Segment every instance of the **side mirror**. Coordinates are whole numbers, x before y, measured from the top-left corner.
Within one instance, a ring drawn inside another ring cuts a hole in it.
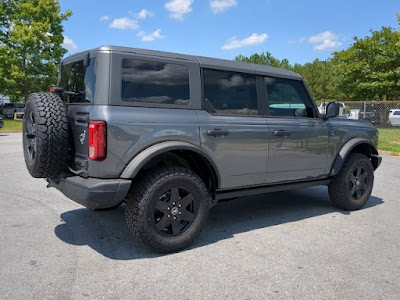
[[[339,116],[340,104],[336,102],[329,102],[326,109],[326,113],[325,117],[326,119],[335,117]]]

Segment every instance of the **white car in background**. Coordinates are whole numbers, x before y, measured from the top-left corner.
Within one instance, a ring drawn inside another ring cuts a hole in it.
[[[391,109],[389,113],[389,121],[390,125],[395,126],[400,126],[400,109]]]
[[[345,104],[341,102],[337,102],[340,104],[339,113],[338,117],[347,118]],[[328,104],[327,102],[323,102],[319,107],[318,109],[320,114],[325,114],[326,112],[326,107]]]

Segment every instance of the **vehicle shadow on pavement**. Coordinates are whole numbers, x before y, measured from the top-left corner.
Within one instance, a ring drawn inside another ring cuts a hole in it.
[[[307,189],[273,193],[243,198],[220,203],[211,209],[207,224],[199,238],[189,249],[205,246],[226,239],[231,238],[236,234],[267,227],[301,220],[330,213],[338,212],[347,215],[352,212],[336,209],[330,202],[326,187],[313,187]],[[120,260],[126,260],[159,257],[161,254],[153,254],[133,238],[126,225],[124,216],[125,204],[117,208],[106,211],[94,211],[84,208],[66,212],[60,216],[65,223],[59,224],[55,229],[56,236],[66,243],[79,246],[87,245],[102,255],[111,259]],[[382,199],[372,196],[363,209],[367,209],[383,203]]]
[[[211,209],[206,227],[199,241],[193,247],[197,247],[217,242],[224,239],[232,237],[236,234],[267,227],[272,226],[299,221],[309,218],[334,213],[340,213],[344,215],[350,215],[352,212],[347,211],[336,208],[331,202],[328,194],[327,187],[321,186],[304,189],[273,193],[249,197],[226,202],[220,203]],[[375,206],[384,203],[382,199],[377,197],[371,196],[369,200],[363,209],[367,209]]]

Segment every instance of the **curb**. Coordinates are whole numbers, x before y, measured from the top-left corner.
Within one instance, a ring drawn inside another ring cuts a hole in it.
[[[0,128],[0,134],[3,133],[22,133],[22,130],[1,130]]]
[[[388,151],[380,150],[378,150],[379,154],[389,156],[393,156],[400,157],[400,153]]]

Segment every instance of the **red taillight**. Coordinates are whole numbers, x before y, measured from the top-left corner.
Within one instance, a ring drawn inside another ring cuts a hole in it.
[[[50,93],[55,93],[56,91],[54,87],[50,87]]]
[[[106,159],[106,150],[107,152],[106,145],[107,144],[106,137],[106,123],[103,121],[89,121],[89,136],[88,140],[89,144],[88,151],[88,155],[91,160],[95,160],[100,161]]]

